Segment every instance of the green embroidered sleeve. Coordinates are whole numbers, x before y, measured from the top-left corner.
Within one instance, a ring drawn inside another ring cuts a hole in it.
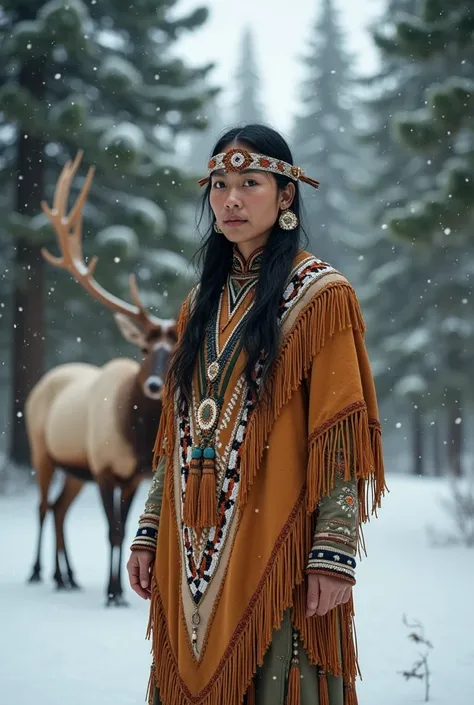
[[[323,497],[319,504],[312,550],[311,550],[307,567],[307,572],[337,576],[353,584],[355,583],[355,575],[358,529],[358,510],[357,483],[356,479],[344,480],[343,464],[341,456],[341,470],[336,470],[334,487],[328,496]]]
[[[155,553],[156,549],[159,519],[163,493],[164,477],[166,462],[166,457],[162,457],[154,473],[145,504],[144,512],[140,517],[136,536],[131,545],[131,550],[148,550]]]

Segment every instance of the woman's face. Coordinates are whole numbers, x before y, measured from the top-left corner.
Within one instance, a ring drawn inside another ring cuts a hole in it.
[[[211,176],[210,204],[217,222],[225,237],[230,241],[237,244],[246,257],[256,249],[264,245],[281,211],[290,207],[296,190],[294,184],[290,183],[282,190],[278,189],[276,180],[271,173],[256,170],[238,172],[214,171]],[[226,146],[223,152],[233,148],[250,149],[243,143],[233,143]]]

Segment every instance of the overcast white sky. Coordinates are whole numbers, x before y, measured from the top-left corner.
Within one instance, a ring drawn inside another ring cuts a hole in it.
[[[299,58],[306,50],[320,6],[320,0],[202,0],[180,0],[174,11],[180,14],[199,6],[207,6],[210,11],[209,20],[201,29],[181,40],[179,54],[193,64],[198,64],[212,60],[218,64],[212,76],[216,83],[226,89],[225,98],[232,96],[234,75],[238,59],[240,38],[245,24],[253,28],[256,46],[258,67],[264,90],[262,102],[267,111],[266,120],[287,135],[299,96],[298,91],[303,74]],[[385,0],[338,0],[350,47],[358,61],[358,68],[365,73],[375,65],[375,53],[366,28],[370,20],[380,13]]]

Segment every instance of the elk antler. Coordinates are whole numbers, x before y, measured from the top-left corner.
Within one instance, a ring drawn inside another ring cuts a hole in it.
[[[108,308],[123,314],[137,321],[141,326],[147,330],[162,323],[162,321],[148,313],[139,296],[135,277],[132,273],[129,278],[131,295],[135,305],[130,304],[108,292],[92,277],[98,261],[97,255],[93,257],[89,264],[85,263],[82,250],[82,222],[83,210],[95,171],[95,167],[90,167],[82,189],[70,213],[66,215],[67,203],[71,185],[83,155],[81,149],[77,154],[73,163],[69,159],[63,168],[58,180],[55,191],[52,210],[43,200],[41,204],[42,209],[53,225],[62,257],[56,257],[50,254],[45,247],[41,249],[43,257],[53,266],[69,271],[84,289]]]

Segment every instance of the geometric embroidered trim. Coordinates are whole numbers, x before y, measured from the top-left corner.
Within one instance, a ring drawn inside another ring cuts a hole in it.
[[[343,551],[335,551],[333,548],[325,546],[317,546],[319,547],[314,547],[310,553],[310,561],[328,561],[338,565],[339,566],[346,566],[355,570],[356,565],[356,561],[352,555]]]

